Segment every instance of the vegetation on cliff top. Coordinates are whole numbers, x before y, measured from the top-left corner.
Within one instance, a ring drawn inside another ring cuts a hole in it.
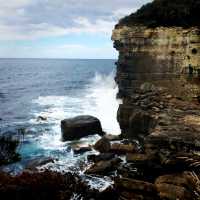
[[[189,27],[196,26],[200,27],[200,0],[155,0],[151,3],[149,3],[141,7],[137,12],[130,15],[120,20],[119,25],[124,25],[133,26],[131,25],[141,24],[150,27],[156,27],[163,26],[167,27],[172,26],[178,26],[186,28]]]

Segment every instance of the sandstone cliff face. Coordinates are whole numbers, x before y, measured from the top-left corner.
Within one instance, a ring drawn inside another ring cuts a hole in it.
[[[172,97],[186,101],[191,101],[199,97],[200,93],[199,87],[200,65],[200,31],[197,27],[185,29],[178,27],[173,27],[169,28],[165,27],[149,28],[140,25],[131,27],[125,26],[117,26],[113,32],[112,39],[114,42],[114,46],[119,53],[119,58],[117,64],[117,70],[116,79],[119,89],[118,97],[122,99],[123,101],[119,108],[118,117],[123,136],[137,136],[141,133],[143,136],[147,135],[158,127],[157,126],[159,115],[155,113],[167,113],[167,111],[164,112],[164,108],[169,109],[169,100],[166,101],[167,97]],[[171,121],[176,120],[176,118],[171,118],[174,114],[170,114]]]
[[[180,77],[181,74],[186,73],[198,73],[198,69],[200,69],[200,30],[195,28],[186,29],[178,28],[165,28],[160,27],[153,29],[147,28],[143,26],[139,26],[131,27],[123,26],[114,30],[112,38],[114,42],[114,46],[119,52],[118,71],[116,79],[119,85],[120,90],[119,95],[123,97],[123,94],[129,94],[133,92],[128,90],[128,88],[131,89],[133,84],[135,86],[134,80],[139,80],[143,79],[148,80],[165,78],[169,79]],[[190,72],[189,67],[192,67]]]

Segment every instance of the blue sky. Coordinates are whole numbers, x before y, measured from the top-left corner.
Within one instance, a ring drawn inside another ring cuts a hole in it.
[[[0,0],[1,9],[0,12],[0,57],[27,58],[117,58],[117,53],[113,48],[111,38],[112,29],[119,19],[135,11],[143,4],[152,1],[150,0],[5,0]]]

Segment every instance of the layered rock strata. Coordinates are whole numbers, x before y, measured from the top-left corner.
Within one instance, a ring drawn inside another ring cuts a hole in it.
[[[115,188],[117,189],[120,199],[196,199],[200,199],[200,192],[199,188],[200,180],[200,163],[199,159],[200,141],[200,78],[200,29],[196,27],[185,28],[177,27],[162,27],[150,28],[143,25],[128,25],[118,23],[113,32],[112,39],[114,42],[114,46],[119,53],[119,58],[116,64],[117,66],[116,81],[119,87],[118,98],[122,99],[122,103],[119,107],[117,118],[122,132],[121,137],[131,140],[138,139],[142,147],[139,152],[127,153],[126,158],[126,162],[122,164],[117,168],[117,172],[120,178],[115,181]],[[132,188],[133,182],[136,188]],[[151,194],[147,193],[151,190]]]
[[[122,99],[123,101],[119,108],[118,117],[123,136],[131,135],[136,137],[140,133],[143,135],[147,135],[155,126],[155,121],[154,110],[162,110],[165,106],[160,94],[164,91],[165,97],[170,96],[184,100],[193,100],[199,97],[200,91],[199,86],[200,64],[200,30],[197,28],[193,28],[185,29],[178,27],[167,28],[167,27],[148,28],[141,25],[129,27],[118,25],[113,32],[112,38],[114,42],[114,46],[119,53],[119,58],[117,64],[117,70],[116,79],[119,89],[118,97]],[[148,94],[152,92],[155,94]]]

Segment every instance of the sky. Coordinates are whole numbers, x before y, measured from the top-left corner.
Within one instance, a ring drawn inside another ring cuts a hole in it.
[[[0,0],[1,9],[0,10],[0,57],[3,58],[81,58],[101,58],[110,59],[117,58],[117,53],[114,49],[111,39],[112,30],[119,19],[135,11],[144,4],[152,0]]]

